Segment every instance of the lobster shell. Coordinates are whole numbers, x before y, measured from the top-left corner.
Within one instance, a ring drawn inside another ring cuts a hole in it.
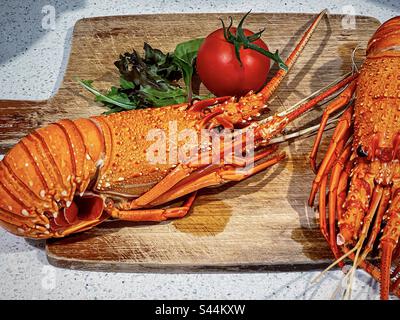
[[[344,266],[342,261],[346,256],[355,260],[350,274],[354,274],[355,268],[359,265],[381,283],[381,298],[388,299],[390,291],[400,297],[400,267],[399,263],[400,251],[399,238],[400,232],[400,54],[400,17],[394,17],[380,26],[369,41],[366,51],[367,55],[358,76],[340,96],[327,107],[321,123],[326,123],[327,116],[349,103],[336,128],[327,152],[319,167],[315,165],[316,153],[324,125],[320,129],[311,156],[311,163],[316,175],[308,204],[312,205],[317,191],[320,193],[319,204],[321,231],[329,243],[339,265]],[[366,260],[367,256],[379,247],[380,259],[379,266]],[[328,188],[328,195],[328,220],[326,208],[326,194]]]

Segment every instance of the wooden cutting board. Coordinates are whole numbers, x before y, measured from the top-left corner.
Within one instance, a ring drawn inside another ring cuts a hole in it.
[[[313,177],[308,164],[308,158],[313,138],[299,138],[281,146],[288,154],[288,158],[270,169],[244,181],[202,191],[195,203],[195,207],[186,218],[159,223],[107,222],[89,231],[58,240],[48,241],[46,249],[50,263],[61,267],[116,271],[129,271],[260,270],[274,269],[281,270],[316,268],[326,264],[332,257],[319,231],[316,212],[305,206]],[[197,37],[203,37],[220,26],[219,17],[227,19],[228,14],[170,14],[103,17],[78,20],[74,28],[71,53],[63,83],[55,96],[46,101],[0,101],[0,151],[4,152],[32,129],[62,118],[76,118],[103,113],[104,109],[94,101],[93,97],[76,83],[76,78],[95,80],[96,88],[105,89],[118,83],[118,73],[113,64],[119,54],[134,49],[141,51],[144,41],[165,51],[172,51],[177,43]],[[340,15],[331,15],[322,21],[297,63],[280,87],[277,96],[270,102],[270,108],[274,111],[285,109],[314,91],[328,84],[351,69],[351,52],[358,45],[365,47],[368,40],[380,24],[375,18],[357,16],[355,29],[343,29],[348,20]],[[279,49],[283,57],[287,57],[315,15],[307,14],[276,14],[254,13],[247,20],[246,27],[255,31],[266,26],[263,38],[269,45],[271,50]],[[322,112],[318,108],[293,125],[298,127],[317,122]],[[325,151],[331,132],[327,132],[320,152]],[[238,21],[243,14],[233,14],[234,21]],[[355,59],[362,61],[362,54]]]

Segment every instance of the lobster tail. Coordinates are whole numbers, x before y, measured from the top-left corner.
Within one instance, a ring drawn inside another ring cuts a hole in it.
[[[384,51],[392,50],[395,51],[400,51],[400,15],[387,21],[380,26],[374,34],[368,43],[367,50],[367,55],[370,56],[378,54]]]
[[[75,193],[83,193],[96,172],[96,162],[102,157],[104,145],[101,132],[95,123],[90,120],[79,119],[75,121],[63,120],[35,131],[21,140],[14,148],[9,151],[0,163],[0,224],[13,233],[29,237],[47,237],[56,236],[58,231],[54,222],[61,217],[60,212],[64,212],[73,202]]]

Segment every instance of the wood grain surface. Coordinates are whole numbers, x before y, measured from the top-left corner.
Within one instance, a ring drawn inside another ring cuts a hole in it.
[[[305,206],[313,176],[308,164],[308,159],[313,137],[308,137],[289,142],[281,147],[288,153],[288,158],[270,169],[242,182],[202,191],[195,203],[195,207],[186,218],[159,223],[107,222],[89,231],[58,240],[47,241],[47,252],[50,263],[62,267],[120,271],[131,271],[152,270],[156,271],[237,270],[283,270],[316,268],[326,264],[332,257],[319,231],[316,212]],[[62,118],[75,118],[98,114],[106,110],[94,102],[93,96],[77,85],[76,78],[93,79],[96,87],[106,89],[118,83],[118,73],[113,63],[121,53],[134,49],[142,51],[144,40],[156,48],[171,52],[177,43],[197,37],[203,37],[220,26],[219,17],[227,19],[228,14],[178,14],[102,17],[79,20],[75,25],[69,62],[63,83],[56,95],[47,101],[0,101],[0,149],[4,152],[30,130]],[[380,23],[374,18],[357,16],[355,29],[344,29],[342,15],[331,15],[323,19],[297,63],[280,87],[278,93],[270,103],[272,111],[283,110],[318,89],[328,84],[351,69],[351,52],[358,45],[363,47]],[[275,14],[253,13],[247,20],[246,27],[255,31],[266,26],[263,38],[272,50],[279,49],[283,57],[287,57],[315,15],[307,14]],[[293,124],[299,127],[318,122],[321,112],[319,108]],[[327,131],[321,149],[323,153],[332,132]],[[233,14],[234,21],[238,21],[243,14]],[[359,62],[363,60],[362,53],[355,58]]]

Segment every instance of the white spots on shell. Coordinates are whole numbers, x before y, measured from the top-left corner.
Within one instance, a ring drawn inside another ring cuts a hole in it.
[[[67,182],[70,182],[71,178],[71,175],[68,175],[67,180]]]
[[[63,190],[61,193],[62,196],[67,196],[68,194],[66,190]]]
[[[91,158],[89,154],[86,154],[86,158],[89,162],[91,159]]]
[[[29,216],[29,213],[26,209],[22,209],[21,214],[24,216]]]
[[[124,181],[124,177],[120,177],[119,176],[118,181]]]
[[[43,190],[40,190],[39,194],[41,198],[45,198],[46,194],[45,190],[41,189]]]
[[[45,226],[48,230],[50,228],[50,224],[45,224]]]
[[[29,181],[28,183],[30,187],[33,187],[33,181]]]
[[[111,186],[109,182],[106,182],[105,184],[105,188],[106,186],[107,188]]]
[[[17,228],[17,231],[22,234],[25,233],[25,230],[21,228]]]
[[[13,209],[11,205],[9,205],[8,208],[9,211],[13,211],[11,210]]]
[[[54,218],[57,218],[58,216],[58,211],[54,211],[56,212],[52,212],[54,213],[52,214]]]
[[[66,203],[66,207],[69,208],[71,206],[72,202],[71,201],[67,201]]]
[[[28,167],[30,165],[27,163],[25,163],[25,167]]]

